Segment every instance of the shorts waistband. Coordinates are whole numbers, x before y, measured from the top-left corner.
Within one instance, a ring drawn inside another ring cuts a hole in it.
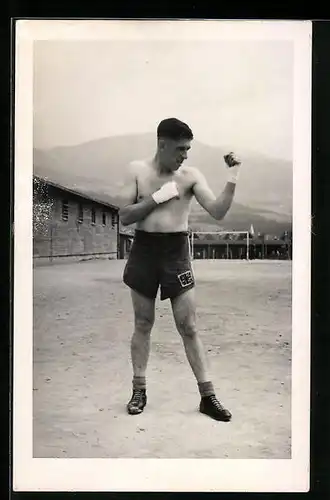
[[[171,238],[180,238],[188,236],[188,231],[172,232],[151,232],[140,230],[135,230],[135,236],[137,237],[141,237],[147,239],[147,238],[152,239]]]

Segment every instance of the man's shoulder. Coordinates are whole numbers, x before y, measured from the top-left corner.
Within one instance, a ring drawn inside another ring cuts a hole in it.
[[[198,177],[200,174],[200,170],[196,167],[185,165],[181,167],[181,172],[186,175],[188,175],[194,178],[198,178]]]
[[[138,172],[145,169],[150,167],[150,161],[147,159],[140,159],[138,160],[133,160],[130,162],[129,163],[129,169],[134,172]]]
[[[147,158],[143,158],[145,159],[139,159],[131,160],[129,164],[133,166],[150,166],[151,160]]]
[[[133,160],[128,163],[128,164],[127,168],[131,176],[137,177],[139,175],[147,169],[150,167],[148,160]]]

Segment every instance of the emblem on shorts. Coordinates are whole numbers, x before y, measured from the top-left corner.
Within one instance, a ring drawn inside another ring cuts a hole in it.
[[[191,271],[187,271],[178,275],[178,278],[182,287],[186,287],[190,285],[194,282],[193,276]]]

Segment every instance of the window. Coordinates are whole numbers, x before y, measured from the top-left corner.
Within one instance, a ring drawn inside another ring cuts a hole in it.
[[[95,209],[96,208],[92,207],[91,212],[91,220],[92,224],[95,224],[96,220],[96,214]]]
[[[62,220],[64,221],[68,221],[68,200],[62,200]]]
[[[111,218],[112,224],[112,228],[115,228],[116,222],[116,217],[114,213],[112,213]]]
[[[105,227],[106,223],[106,212],[103,211],[102,216],[102,223]]]
[[[83,207],[81,203],[79,203],[78,208],[78,214],[77,221],[80,223],[84,222],[83,221]]]

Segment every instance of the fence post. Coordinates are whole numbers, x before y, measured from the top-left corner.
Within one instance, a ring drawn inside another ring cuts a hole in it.
[[[50,262],[54,261],[53,260],[53,226],[51,222],[50,227]]]

